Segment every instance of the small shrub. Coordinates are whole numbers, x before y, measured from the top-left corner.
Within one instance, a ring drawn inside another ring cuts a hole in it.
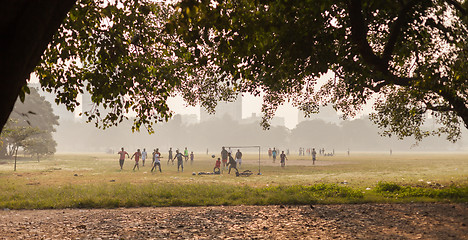
[[[379,182],[376,187],[375,190],[377,192],[388,192],[393,193],[401,190],[402,188],[402,187],[395,183],[393,183]]]

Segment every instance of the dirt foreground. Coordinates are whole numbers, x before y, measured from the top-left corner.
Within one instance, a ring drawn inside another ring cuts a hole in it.
[[[100,209],[28,210],[0,210],[0,239],[468,239],[468,204],[416,203],[418,204],[382,204],[279,206],[240,206],[190,207]]]

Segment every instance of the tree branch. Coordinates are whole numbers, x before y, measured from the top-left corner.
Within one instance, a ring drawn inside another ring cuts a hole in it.
[[[362,14],[361,1],[359,0],[349,0],[347,3],[349,11],[350,22],[351,26],[351,37],[354,42],[357,46],[362,57],[364,61],[370,65],[375,67],[379,71],[383,73],[388,73],[388,62],[383,61],[379,56],[375,55],[367,40],[367,35],[368,31],[367,24]]]
[[[446,2],[454,7],[464,16],[468,16],[468,10],[463,7],[460,3],[455,0],[446,0]]]
[[[403,5],[398,14],[398,16],[391,28],[389,38],[384,48],[384,50],[382,56],[382,60],[388,64],[388,63],[391,59],[392,54],[397,41],[401,33],[404,26],[408,24],[408,20],[407,15],[408,11],[413,7],[416,1],[410,1],[407,5]]]

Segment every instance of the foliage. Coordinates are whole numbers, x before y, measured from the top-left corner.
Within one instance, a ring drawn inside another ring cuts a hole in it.
[[[3,148],[5,149],[1,152],[4,152],[9,158],[16,154],[17,150],[21,147],[24,147],[27,139],[40,133],[41,131],[37,128],[32,127],[28,126],[21,126],[16,119],[9,119],[2,133],[1,137],[4,144]]]
[[[286,101],[290,101],[308,114],[315,112],[318,104],[332,103],[334,107],[342,111],[345,118],[355,116],[367,102],[377,97],[373,119],[384,130],[383,135],[395,134],[399,137],[415,136],[418,141],[429,134],[447,134],[448,140],[455,141],[460,137],[460,123],[468,127],[467,63],[468,29],[467,2],[435,0],[431,1],[332,1],[328,0],[312,1],[192,1],[186,0],[177,5],[177,13],[167,27],[168,31],[179,35],[190,48],[178,49],[192,56],[191,62],[194,68],[203,68],[207,65],[214,65],[219,76],[229,75],[228,81],[236,91],[258,93],[260,88],[265,94],[263,110],[266,120],[270,119],[277,107]],[[443,125],[439,129],[431,133],[420,130],[428,112]],[[317,78],[332,70],[335,75],[323,85],[317,84]],[[205,83],[201,82],[197,84],[201,91]]]
[[[172,116],[166,102],[168,96],[173,93],[175,86],[180,84],[180,78],[174,78],[179,72],[177,61],[171,58],[172,50],[163,42],[171,40],[171,36],[160,34],[162,25],[167,17],[167,10],[160,5],[146,0],[110,1],[102,1],[82,0],[70,11],[66,20],[62,25],[61,30],[56,34],[42,58],[40,65],[35,69],[42,85],[46,90],[55,92],[57,96],[56,102],[65,104],[69,110],[74,110],[78,106],[77,95],[86,91],[91,94],[91,99],[95,104],[89,110],[89,106],[83,106],[83,111],[88,121],[95,121],[96,126],[108,127],[117,124],[127,118],[126,114],[132,111],[138,115],[134,122],[134,129],[139,129],[142,124],[167,120]],[[107,109],[103,111],[99,106]]]
[[[292,205],[315,204],[347,203],[383,202],[406,198],[427,197],[433,201],[438,200],[466,201],[468,188],[464,187],[453,187],[445,189],[415,188],[407,187],[400,191],[375,191],[381,194],[376,198],[372,199],[357,189],[329,184],[321,184],[309,186],[298,185],[255,188],[246,186],[242,187],[233,185],[201,184],[188,184],[180,185],[165,183],[152,183],[135,185],[127,183],[123,184],[106,184],[70,185],[58,188],[47,186],[18,186],[14,188],[4,189],[0,201],[0,208],[19,209],[102,208],[161,206],[201,206],[224,205],[274,205],[287,204]],[[393,199],[384,200],[389,197]]]
[[[379,182],[376,187],[375,191],[382,194],[387,197],[396,198],[410,198],[423,197],[439,199],[448,199],[464,201],[468,195],[468,187],[461,187],[451,186],[447,188],[436,189],[430,188],[417,187],[407,186],[401,186],[397,184],[393,183]]]
[[[44,97],[40,96],[35,88],[30,88],[30,94],[26,96],[24,102],[17,101],[10,117],[2,132],[1,137],[3,143],[1,153],[4,155],[11,157],[17,149],[22,148],[27,152],[38,156],[43,155],[47,155],[55,153],[56,142],[53,140],[52,134],[55,130],[54,126],[58,125],[58,117],[54,114],[50,103],[46,101]]]
[[[383,135],[395,134],[399,137],[415,136],[419,140],[431,134],[446,134],[449,140],[456,141],[460,136],[460,123],[468,128],[467,63],[468,32],[467,1],[462,4],[452,0],[412,1],[350,1],[313,0],[297,1],[187,0],[171,5],[161,4],[146,0],[131,0],[115,2],[80,0],[70,12],[60,31],[55,36],[36,70],[42,84],[46,89],[57,93],[57,102],[64,103],[72,111],[78,104],[76,98],[79,92],[90,91],[95,107],[85,110],[85,115],[98,126],[107,127],[121,122],[130,111],[137,114],[133,127],[136,131],[143,125],[167,120],[172,114],[166,102],[169,95],[181,94],[189,104],[200,104],[212,112],[218,100],[234,100],[239,93],[264,94],[263,126],[267,127],[277,108],[288,100],[308,115],[317,111],[320,104],[330,103],[344,113],[344,118],[353,117],[372,99],[377,98],[373,120],[384,129]],[[429,112],[442,126],[433,132],[427,132],[420,129]],[[318,83],[317,79],[330,71],[335,75],[325,83]],[[107,111],[100,111],[98,106],[103,106]]]

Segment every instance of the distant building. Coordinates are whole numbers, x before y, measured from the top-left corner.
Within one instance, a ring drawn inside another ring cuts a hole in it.
[[[242,119],[241,123],[246,124],[251,124],[253,123],[260,124],[261,118],[261,117],[256,115],[256,113],[252,113],[252,114],[250,117]],[[272,127],[273,126],[285,126],[285,119],[284,117],[280,117],[274,116],[270,123]]]
[[[333,123],[338,124],[342,121],[339,117],[338,113],[334,110],[332,106],[328,105],[329,106],[321,107],[318,114],[310,114],[309,117],[305,117],[303,111],[299,110],[298,115],[298,123],[308,120],[320,119],[328,123]]]
[[[239,94],[234,102],[218,102],[216,107],[215,110],[215,114],[210,114],[202,107],[200,107],[200,122],[203,122],[211,120],[216,118],[221,119],[225,117],[226,115],[233,120],[239,122],[241,122],[242,118],[242,96]]]
[[[181,115],[181,122],[185,125],[191,125],[196,124],[200,121],[198,121],[198,117],[197,114],[185,114]]]

